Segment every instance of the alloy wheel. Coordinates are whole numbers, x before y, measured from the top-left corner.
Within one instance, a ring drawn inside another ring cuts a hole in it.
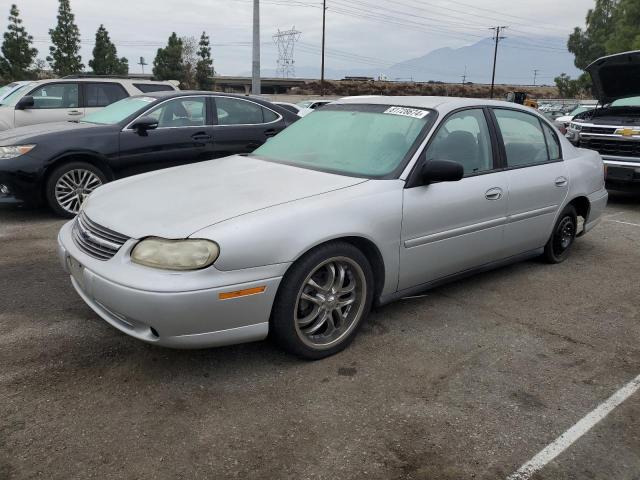
[[[365,301],[367,296],[365,276],[361,267],[352,259],[345,257],[335,257],[326,260],[314,268],[305,280],[298,294],[295,309],[295,328],[302,341],[313,348],[327,348],[334,345],[349,334],[358,323],[364,309]]]
[[[98,187],[102,185],[102,181],[96,173],[86,169],[73,169],[63,174],[57,181],[55,185],[55,198],[60,207],[66,211],[73,214],[77,214],[86,197]]]

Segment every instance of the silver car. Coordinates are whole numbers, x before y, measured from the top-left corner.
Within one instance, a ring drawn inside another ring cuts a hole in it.
[[[575,239],[596,226],[607,203],[602,160],[596,152],[574,148],[546,119],[531,109],[505,102],[433,97],[369,97],[341,99],[300,120],[249,155],[229,157],[140,175],[101,186],[89,197],[78,217],[63,226],[59,234],[59,257],[80,297],[103,319],[122,332],[149,343],[178,348],[208,347],[264,339],[269,334],[287,350],[306,358],[320,358],[340,351],[351,341],[373,305],[383,304],[468,274],[541,254],[550,264],[565,261]]]

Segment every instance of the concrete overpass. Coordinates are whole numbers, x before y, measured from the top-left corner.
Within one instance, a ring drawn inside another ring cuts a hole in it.
[[[276,94],[287,93],[290,88],[295,87],[304,87],[306,83],[314,81],[313,79],[287,78],[277,78],[261,77],[261,89],[263,94]],[[218,91],[241,93],[247,94],[251,93],[251,77],[223,76],[216,76],[212,78],[214,85],[214,89]]]

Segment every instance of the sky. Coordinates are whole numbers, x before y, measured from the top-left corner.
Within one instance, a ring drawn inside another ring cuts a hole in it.
[[[566,44],[559,39],[566,38],[575,26],[583,26],[587,10],[593,6],[595,0],[466,0],[460,1],[426,0],[327,0],[326,25],[327,68],[341,69],[358,67],[383,69],[397,62],[421,56],[436,48],[465,46],[491,36],[490,25],[509,25],[506,35],[522,39],[541,48],[563,48]],[[148,64],[144,71],[149,72],[157,49],[164,45],[173,30],[180,36],[199,37],[203,30],[211,37],[214,66],[218,73],[224,75],[246,74],[251,71],[252,0],[71,0],[71,6],[82,37],[82,56],[85,66],[91,58],[95,32],[100,24],[104,24],[118,49],[118,55],[128,57],[131,73],[141,72],[139,57],[143,56]],[[276,68],[277,49],[272,37],[278,30],[288,30],[294,27],[301,32],[295,47],[294,59],[299,68],[319,65],[322,30],[322,2],[318,0],[261,0],[261,62],[264,73]],[[49,45],[49,29],[55,25],[58,5],[57,0],[12,0],[17,3],[26,29],[35,39],[34,46],[39,49],[39,58],[46,58]],[[7,16],[10,2],[3,2]]]

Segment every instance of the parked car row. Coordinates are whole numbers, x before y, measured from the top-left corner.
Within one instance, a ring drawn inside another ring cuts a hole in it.
[[[37,125],[0,132],[0,201],[39,204],[45,202],[59,215],[70,217],[77,214],[84,199],[99,186],[109,181],[148,171],[236,154],[249,153],[299,118],[288,110],[260,99],[208,92],[176,91],[172,90],[125,98],[97,111],[86,114],[78,120]],[[101,85],[95,82],[88,86]]]

